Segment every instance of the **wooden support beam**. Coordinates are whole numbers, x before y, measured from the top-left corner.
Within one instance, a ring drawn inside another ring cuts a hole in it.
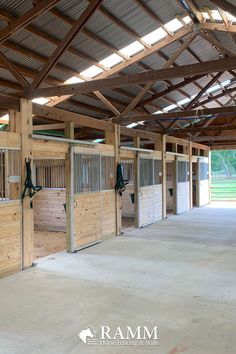
[[[182,88],[187,85],[198,80],[199,79],[203,78],[205,75],[199,75],[189,78],[185,79],[179,83],[178,84],[169,86],[168,88],[151,96],[151,97],[146,99],[142,101],[138,104],[138,107],[143,107],[153,101],[166,95],[167,95],[172,92]]]
[[[189,148],[188,146],[189,150],[189,201],[190,211],[193,207],[193,187],[192,170],[192,143],[190,140],[189,144]]]
[[[179,30],[170,38],[165,38],[159,41],[155,44],[149,48],[144,50],[133,56],[128,60],[120,64],[118,64],[111,68],[110,69],[109,71],[105,71],[97,76],[96,79],[102,79],[112,75],[116,73],[133,64],[137,63],[147,56],[159,50],[192,32],[192,28],[191,27],[187,29],[183,28]],[[55,104],[62,102],[68,99],[71,95],[68,95],[62,98],[59,97],[57,101]]]
[[[56,108],[37,104],[33,104],[33,113],[40,117],[46,117],[46,118],[63,122],[73,122],[78,125],[92,128],[96,130],[100,130],[114,132],[114,124],[111,122],[93,118],[83,115],[71,112]],[[136,137],[138,136],[144,139],[149,140],[155,141],[155,140],[159,139],[160,135],[158,134],[142,130],[132,129],[122,126],[118,129],[120,129],[120,134],[131,137]]]
[[[231,50],[226,47],[215,38],[212,34],[212,32],[208,32],[206,33],[202,31],[200,31],[199,34],[200,36],[210,43],[215,47],[219,49],[222,53],[230,57],[234,56],[235,55]]]
[[[186,49],[196,36],[196,33],[192,33],[186,41],[182,43],[182,45],[178,48],[164,65],[162,69],[166,69],[172,66],[175,61],[181,54]],[[145,86],[138,94],[128,105],[124,110],[123,109],[122,115],[124,115],[128,113],[133,110],[145,95],[149,89],[150,89],[153,84],[152,80],[151,82],[147,82]]]
[[[38,125],[34,125],[32,128],[33,131],[37,131],[54,130],[62,130],[60,129],[64,130],[65,129],[65,125],[67,124],[63,123],[59,123],[57,124],[46,124]]]
[[[46,117],[47,118],[52,119],[63,122],[73,122],[76,124],[92,128],[99,130],[111,130],[112,132],[113,127],[112,123],[106,121],[93,118],[83,115],[71,112],[56,108],[37,104],[33,104],[33,113],[38,116]]]
[[[20,102],[19,98],[8,95],[1,93],[0,94],[0,107],[3,107],[7,109],[11,109],[19,112],[20,110]]]
[[[211,2],[225,11],[229,13],[235,17],[236,17],[236,6],[232,5],[234,4],[229,2],[230,1],[224,0],[211,0]]]
[[[206,99],[195,104],[193,107],[195,110],[195,108],[204,106],[209,103],[218,99],[219,98],[229,95],[232,93],[234,94],[235,92],[235,87],[227,89],[226,88],[222,89],[222,92],[218,94],[211,97],[206,98]],[[229,107],[225,107],[226,109]],[[222,108],[224,108],[223,106]]]
[[[74,236],[74,159],[73,148],[70,144],[65,160],[65,171],[66,193],[66,236],[67,250],[68,252],[72,252],[76,249],[75,245]]]
[[[210,115],[227,114],[235,114],[236,110],[236,106],[228,106],[230,107],[209,108],[205,109],[201,109],[200,113],[196,110],[184,111],[178,111],[165,113],[155,114],[147,114],[128,116],[116,117],[111,120],[115,123],[123,124],[136,123],[140,121],[146,121],[144,122],[159,120],[168,120],[178,118],[198,117],[199,115],[202,117]]]
[[[8,59],[1,51],[0,53],[0,63],[2,63],[11,73],[17,80],[20,84],[21,86],[26,87],[24,86],[29,86],[29,84],[28,82],[17,69],[13,63],[12,63],[10,59]]]
[[[105,106],[109,108],[111,112],[112,112],[117,116],[121,115],[120,114],[120,113],[115,107],[102,93],[98,91],[94,91],[94,94],[103,102]]]
[[[140,199],[139,196],[140,176],[140,165],[139,152],[137,151],[135,152],[134,167],[134,203],[135,223],[135,227],[137,228],[139,227],[140,203],[139,204]],[[133,141],[134,143],[134,148],[140,148],[140,137],[134,137]]]
[[[54,6],[55,4],[59,2],[59,0],[42,0],[39,2],[29,10],[22,15],[20,16],[7,26],[0,31],[0,43],[2,43],[6,40],[15,32],[21,28],[23,28],[33,21],[37,16],[48,10]]]
[[[21,117],[20,112],[14,111],[16,110],[9,110],[9,130],[10,132],[19,133],[21,132]]]
[[[169,130],[165,132],[168,134],[174,134],[172,135],[180,134],[191,133],[193,134],[197,132],[204,133],[218,131],[232,130],[236,130],[236,125],[226,124],[228,125],[220,125],[208,126],[196,127],[192,127],[175,130]],[[208,123],[209,121],[213,122],[209,119],[210,120],[205,123]],[[218,117],[221,118],[223,117]]]
[[[184,108],[184,110],[188,110],[192,108],[195,103],[199,100],[210,87],[219,79],[222,74],[223,73],[217,73],[208,83],[208,84],[203,87],[200,91]]]
[[[166,214],[166,202],[167,198],[166,193],[166,180],[167,182],[166,175],[166,135],[162,135],[162,172],[162,218],[165,219],[167,215]]]
[[[75,23],[65,37],[61,42],[50,58],[48,62],[42,69],[32,84],[32,86],[36,89],[48,74],[50,71],[57,63],[63,53],[69,46],[72,41],[78,33],[82,30],[86,23],[88,21],[95,11],[99,6],[101,4],[102,0],[93,0],[80,17]]]
[[[27,158],[31,159],[31,168],[33,163],[32,158],[33,158],[32,151],[32,140],[29,138],[32,133],[32,102],[21,98],[20,103],[20,119],[21,141],[21,146],[22,168],[22,192],[24,188],[24,184],[26,176],[26,172],[25,159]],[[31,200],[27,195],[22,202],[22,245],[23,243],[22,252],[23,252],[22,259],[22,267],[23,269],[32,265],[33,261],[33,249],[34,215],[33,210],[31,207]]]
[[[208,22],[204,22],[206,23],[202,23],[199,25],[199,29],[207,30],[211,31],[215,31],[224,32],[235,34],[236,32],[236,25],[230,24],[226,25],[222,23],[220,23],[214,22],[216,23]]]
[[[65,138],[73,139],[73,140],[75,139],[74,134],[74,122],[66,122],[65,125],[64,134]]]
[[[118,77],[96,80],[80,83],[67,85],[63,85],[56,87],[41,88],[37,89],[25,88],[22,93],[23,96],[29,98],[58,96],[75,94],[94,91],[102,89],[107,89],[117,87],[121,87],[126,85],[149,82],[153,82],[182,77],[188,77],[190,76],[207,74],[217,72],[223,72],[232,69],[236,69],[236,56],[231,58],[228,58],[199,63],[181,66],[172,68],[157,70],[151,70],[146,72]]]
[[[184,9],[188,14],[194,23],[198,23],[202,21],[202,15],[201,13],[196,6],[193,0],[177,0],[178,2]]]
[[[193,141],[202,141],[206,142],[223,141],[236,141],[236,134],[232,134],[231,132],[231,135],[227,135],[213,136],[203,136],[193,137]]]
[[[121,197],[118,192],[115,195],[115,201],[116,221],[116,234],[117,236],[121,234],[122,230],[122,208]],[[115,125],[114,128],[114,137],[115,157],[115,172],[116,174],[116,169],[121,160],[120,151],[120,128],[122,128],[118,125]]]

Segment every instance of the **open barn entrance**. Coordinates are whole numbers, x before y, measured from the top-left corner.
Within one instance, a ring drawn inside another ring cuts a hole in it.
[[[121,161],[123,172],[123,177],[124,179],[129,181],[123,194],[121,199],[122,213],[122,231],[126,230],[130,228],[135,227],[135,205],[134,184],[134,161],[133,159],[129,159],[125,160],[125,159]]]
[[[42,190],[34,196],[34,260],[55,253],[66,250],[66,206],[65,169],[65,160],[61,159],[49,159],[47,160],[34,160],[34,166],[33,170],[34,180],[36,185],[42,186]]]
[[[216,202],[236,202],[236,150],[217,150],[211,152],[211,201]]]

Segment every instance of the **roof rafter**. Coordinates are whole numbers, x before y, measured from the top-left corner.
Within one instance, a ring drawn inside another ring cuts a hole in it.
[[[207,30],[212,31],[226,32],[234,34],[236,33],[236,25],[232,24],[225,25],[224,23],[220,23],[204,22],[199,25],[199,29]]]
[[[23,76],[17,69],[13,63],[12,63],[10,59],[8,59],[1,51],[0,53],[0,63],[2,63],[11,73],[17,80],[20,84],[20,85],[24,87],[29,86],[29,84],[28,82]]]
[[[192,41],[195,37],[197,35],[194,33],[192,33],[186,40],[173,54],[165,64],[164,63],[163,69],[170,68],[175,61],[188,46]],[[123,111],[122,113],[123,115],[128,113],[129,112],[134,109],[144,96],[148,90],[153,84],[152,80],[151,82],[147,82],[147,83],[145,86],[138,94],[129,104]]]
[[[197,117],[200,115],[201,117],[211,115],[216,115],[225,113],[226,114],[235,114],[236,112],[236,106],[228,106],[230,107],[211,108],[201,109],[199,113],[197,110],[183,111],[177,111],[165,113],[155,114],[151,114],[133,115],[118,117],[114,117],[112,121],[116,123],[121,124],[135,123],[139,121],[149,121],[153,122],[156,120],[173,120],[176,118],[186,118]]]
[[[177,0],[180,5],[181,5],[191,18],[194,23],[198,23],[202,21],[202,16],[200,12],[196,6],[196,5],[193,0]]]
[[[140,102],[138,106],[142,107],[151,102],[168,94],[189,84],[200,79],[206,75],[197,75],[199,76],[194,76],[190,78],[185,79],[179,83],[175,85],[173,85],[162,91],[155,94],[149,98],[146,99]]]
[[[42,0],[33,7],[22,15],[15,19],[14,22],[10,23],[7,27],[3,28],[0,32],[0,43],[2,43],[12,35],[13,33],[21,28],[23,28],[29,24],[31,22],[39,15],[48,10],[52,7],[57,3],[60,1],[58,0]]]
[[[234,16],[236,17],[236,6],[235,6],[231,3],[226,0],[209,0],[217,6],[224,10],[224,11],[228,12]]]
[[[236,57],[210,61],[171,68],[158,70],[153,70],[146,72],[131,75],[127,75],[120,77],[109,78],[74,84],[63,85],[56,87],[41,88],[37,89],[31,88],[25,88],[22,93],[24,97],[28,98],[60,96],[65,95],[70,95],[78,93],[95,91],[101,89],[119,87],[132,84],[140,83],[161,81],[165,79],[171,79],[196,75],[200,75],[218,72],[223,72],[232,69],[236,69]]]
[[[48,62],[42,69],[34,81],[32,85],[35,88],[39,86],[40,84],[48,74],[50,71],[56,64],[63,53],[69,46],[72,41],[75,37],[82,29],[93,14],[99,6],[101,4],[102,0],[95,0],[90,2],[90,4],[79,18],[72,27],[63,40],[56,49],[50,58]]]
[[[208,98],[203,101],[199,102],[192,107],[193,108],[195,108],[200,107],[209,103],[216,100],[217,99],[223,97],[227,95],[230,95],[231,93],[235,93],[236,89],[235,86],[234,88],[222,89],[222,92],[218,94]]]
[[[184,110],[188,110],[192,108],[195,103],[200,99],[211,86],[219,79],[222,74],[223,73],[217,73],[208,83],[208,84],[204,86],[200,92],[185,106],[187,107],[184,107]]]
[[[109,70],[102,73],[96,76],[97,77],[89,82],[91,82],[95,81],[94,80],[106,78],[116,73],[133,64],[137,63],[141,60],[150,55],[156,52],[170,44],[183,37],[191,33],[193,28],[194,27],[190,27],[188,28],[183,28],[176,32],[172,37],[168,37],[161,40],[149,48],[147,48],[133,56],[128,60],[113,67]],[[67,95],[67,97],[59,98],[58,97],[57,104],[69,98],[72,95]]]

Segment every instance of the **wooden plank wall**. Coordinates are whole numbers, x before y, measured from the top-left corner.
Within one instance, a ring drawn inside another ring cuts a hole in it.
[[[190,210],[190,196],[189,198],[190,189],[189,182],[178,182],[177,185],[177,214],[183,213],[189,210]]]
[[[40,140],[36,139],[38,140],[33,140],[33,158],[36,159],[65,159],[66,154],[68,153],[69,145],[70,144],[60,142],[56,142],[47,140]]]
[[[116,227],[115,210],[115,192],[112,190],[108,191],[75,194],[74,221],[74,236],[75,242],[77,249],[88,244],[93,243],[99,240],[104,239],[111,236],[115,236]]]
[[[21,267],[21,209],[21,205],[20,201],[14,201],[6,203],[5,202],[0,204],[0,223],[1,227],[0,238],[0,278],[13,273],[20,271]]]
[[[162,219],[162,184],[157,184],[159,185],[154,185],[153,187],[154,205],[154,222]]]
[[[150,224],[154,222],[154,192],[152,184],[151,186],[144,186],[139,188],[139,227],[142,227]]]
[[[101,228],[102,232],[101,237],[103,239],[108,237],[115,236],[116,232],[116,222],[115,217],[116,219],[115,200],[115,191],[113,190],[109,190],[101,192],[102,203],[101,204],[102,212],[102,216],[101,223],[102,221]]]
[[[34,226],[35,230],[56,231],[61,231],[66,232],[66,213],[63,205],[66,201],[66,192],[64,188],[59,190],[55,189],[44,189],[35,195],[34,200]]]

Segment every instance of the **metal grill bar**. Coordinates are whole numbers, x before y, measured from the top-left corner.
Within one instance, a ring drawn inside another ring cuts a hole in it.
[[[35,181],[36,185],[40,185],[44,188],[53,189],[63,189],[66,187],[65,184],[65,160],[59,159],[55,160],[51,159],[53,160],[36,160],[34,161],[35,171]]]

